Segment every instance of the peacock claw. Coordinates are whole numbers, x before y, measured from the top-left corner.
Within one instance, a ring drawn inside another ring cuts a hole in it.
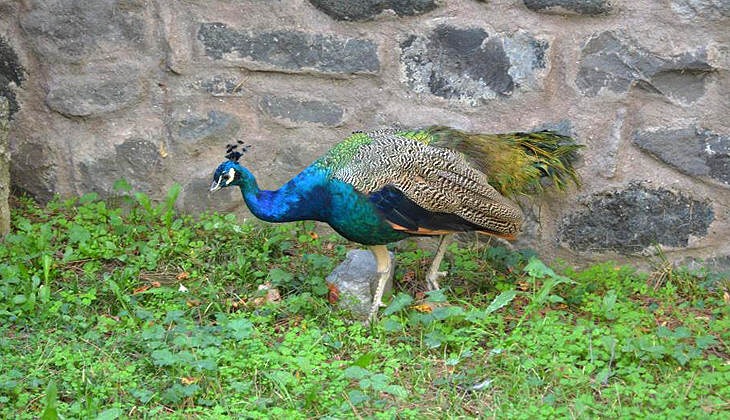
[[[441,279],[445,277],[449,273],[446,271],[436,271],[430,272],[427,276],[427,281],[429,290],[437,290],[440,288],[438,282]]]

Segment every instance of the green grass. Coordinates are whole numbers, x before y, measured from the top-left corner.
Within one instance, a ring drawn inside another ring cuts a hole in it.
[[[424,274],[431,256],[408,241],[399,244],[395,291],[377,324],[367,327],[329,303],[329,291],[324,279],[352,246],[337,237],[319,238],[310,222],[274,226],[250,221],[238,223],[233,215],[206,214],[196,218],[172,211],[180,188],[172,188],[165,203],[155,205],[141,193],[107,203],[90,194],[77,200],[54,201],[43,209],[25,198],[14,204],[13,231],[0,249],[0,419],[447,419],[730,419],[730,309],[727,276],[671,268],[661,259],[653,276],[605,263],[580,271],[567,267],[549,269],[529,251],[516,252],[480,245],[452,246],[443,267],[450,271],[444,291],[425,295],[431,303],[424,306]],[[258,286],[268,281],[282,293],[279,302],[263,304]]]

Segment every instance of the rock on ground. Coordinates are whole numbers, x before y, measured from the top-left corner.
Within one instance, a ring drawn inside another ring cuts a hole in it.
[[[352,250],[347,253],[345,260],[327,277],[326,281],[334,285],[339,292],[338,307],[349,310],[354,314],[361,316],[369,315],[377,283],[376,261],[371,251],[367,250]],[[392,287],[392,276],[386,284],[385,293],[389,292]],[[392,251],[389,256],[394,260]]]

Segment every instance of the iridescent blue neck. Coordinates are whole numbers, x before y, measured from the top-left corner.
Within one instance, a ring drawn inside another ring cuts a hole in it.
[[[240,188],[245,202],[250,210],[257,218],[271,222],[286,222],[302,220],[314,220],[325,221],[329,200],[326,188],[327,175],[323,170],[308,166],[304,171],[275,191],[265,190],[260,190],[254,177],[247,169],[241,168],[242,177],[238,184]]]

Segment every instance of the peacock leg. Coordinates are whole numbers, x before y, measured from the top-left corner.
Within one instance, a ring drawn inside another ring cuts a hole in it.
[[[378,281],[373,299],[371,311],[366,322],[369,322],[374,320],[378,310],[382,303],[382,297],[388,280],[393,276],[394,270],[394,265],[389,253],[385,245],[375,245],[370,247],[370,248],[376,260]]]
[[[438,271],[441,262],[444,256],[447,247],[453,237],[453,233],[441,235],[437,252],[431,265],[426,277],[428,284],[429,290],[435,290],[439,289],[438,279],[447,275],[447,271]]]

